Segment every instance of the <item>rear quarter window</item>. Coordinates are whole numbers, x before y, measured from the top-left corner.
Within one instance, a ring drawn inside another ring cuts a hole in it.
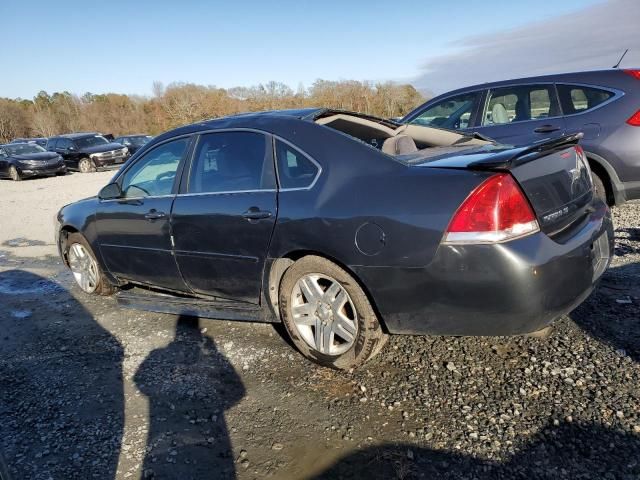
[[[599,88],[574,85],[570,85],[558,84],[557,87],[563,112],[566,115],[586,112],[591,110],[602,104],[614,96],[613,92]]]

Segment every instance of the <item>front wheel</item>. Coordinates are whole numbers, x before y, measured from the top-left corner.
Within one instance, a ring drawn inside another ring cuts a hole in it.
[[[115,293],[115,287],[108,281],[100,267],[88,243],[80,233],[73,233],[68,236],[66,246],[66,254],[67,262],[77,284],[86,294],[94,294],[107,296]]]
[[[11,166],[9,170],[9,172],[10,178],[14,181],[18,181],[22,180],[22,178],[15,166]]]
[[[383,331],[376,315],[365,293],[354,278],[342,268],[327,259],[316,256],[306,256],[296,262],[285,272],[280,286],[279,303],[283,322],[294,344],[304,356],[321,365],[338,369],[349,369],[361,365],[378,353],[388,338]]]
[[[91,159],[87,158],[81,158],[78,164],[78,167],[81,173],[86,173],[95,172],[96,168]]]

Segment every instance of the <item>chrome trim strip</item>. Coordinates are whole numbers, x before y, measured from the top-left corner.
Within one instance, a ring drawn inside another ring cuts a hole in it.
[[[118,245],[114,244],[102,243],[100,247],[116,248],[120,248],[136,250],[152,251],[159,252],[165,252],[169,254],[173,255],[172,250],[167,249],[153,248],[141,247],[125,245]]]
[[[201,196],[224,195],[236,194],[251,193],[275,193],[279,190],[275,189],[256,189],[252,190],[240,190],[234,191],[212,192],[207,192],[187,193],[177,194],[176,197],[194,197]]]
[[[165,195],[152,196],[134,197],[125,197],[114,199],[99,199],[100,203],[115,202],[125,203],[131,201],[142,200],[155,199],[175,197],[177,194],[169,194]]]
[[[215,252],[202,252],[196,251],[178,250],[174,250],[175,256],[201,257],[212,257],[223,258],[231,260],[247,260],[253,263],[258,263],[259,258],[257,257],[238,255],[227,254]]]

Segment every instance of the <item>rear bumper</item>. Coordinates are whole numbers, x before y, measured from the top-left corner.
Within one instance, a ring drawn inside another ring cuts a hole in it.
[[[424,268],[402,269],[378,267],[355,267],[354,270],[368,288],[388,331],[399,334],[470,335],[513,335],[529,333],[541,329],[560,316],[571,311],[586,299],[609,263],[613,250],[613,229],[609,210],[602,204],[565,244],[557,243],[542,232],[503,244],[491,245],[441,245],[430,265]]]

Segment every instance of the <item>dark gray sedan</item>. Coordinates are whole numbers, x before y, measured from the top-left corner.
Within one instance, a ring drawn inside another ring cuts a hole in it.
[[[283,322],[297,348],[307,357],[323,365],[349,369],[375,356],[390,334],[485,335],[517,335],[538,331],[585,300],[607,267],[614,243],[609,209],[593,192],[591,173],[577,134],[517,148],[446,130],[413,125],[408,126],[368,116],[322,108],[239,115],[185,126],[156,137],[131,158],[97,196],[64,207],[58,214],[57,241],[62,258],[85,293],[117,294],[122,305],[156,311],[230,320]]]
[[[29,177],[48,175],[66,175],[67,169],[62,157],[55,153],[46,151],[45,149],[34,143],[10,143],[12,144],[0,145],[0,177],[9,178],[16,181]]]

